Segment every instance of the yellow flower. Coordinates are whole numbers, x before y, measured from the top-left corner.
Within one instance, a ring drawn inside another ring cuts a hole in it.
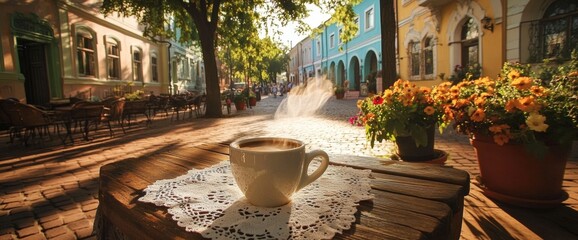
[[[471,119],[476,122],[480,122],[484,120],[485,116],[485,113],[483,109],[479,108],[477,108],[470,116]]]
[[[527,90],[531,88],[532,84],[532,79],[528,77],[519,77],[513,80],[512,79],[511,85],[515,87],[520,90]]]
[[[520,77],[520,73],[518,71],[514,70],[513,70],[509,73],[508,74],[508,78],[511,79],[515,79],[519,77]]]
[[[527,124],[529,129],[538,132],[546,132],[546,131],[549,126],[548,124],[545,124],[546,117],[536,112],[531,112],[526,120],[526,124]]]
[[[363,104],[364,100],[358,100],[357,102],[357,106],[360,110],[361,109]]]
[[[432,106],[428,106],[424,108],[424,112],[428,115],[430,115],[434,114],[435,110]]]

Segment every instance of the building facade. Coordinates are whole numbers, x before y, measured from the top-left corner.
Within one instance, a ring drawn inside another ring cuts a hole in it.
[[[578,48],[578,2],[570,0],[455,0],[397,0],[394,5],[396,14],[397,29],[396,46],[396,68],[382,71],[395,71],[400,78],[410,80],[421,86],[431,86],[458,77],[460,71],[472,71],[482,76],[494,77],[498,75],[505,61],[528,63],[538,63],[548,60],[555,62],[563,62],[569,59],[571,51]],[[338,85],[348,81],[350,90],[359,90],[361,84],[371,81],[380,70],[382,61],[381,48],[380,6],[378,0],[366,0],[354,7],[359,28],[357,35],[346,44],[339,41],[340,26],[333,24],[322,28],[320,34],[310,38],[316,76],[324,75]]]
[[[100,99],[110,96],[141,90],[146,93],[174,93],[187,90],[203,91],[204,87],[204,69],[198,53],[195,49],[182,46],[173,41],[155,42],[142,36],[142,28],[135,19],[119,17],[114,14],[105,17],[100,12],[101,1],[88,1],[72,0],[68,1],[30,0],[28,1],[6,1],[0,4],[0,22],[7,23],[0,26],[0,51],[3,55],[0,59],[0,98],[14,97],[30,104],[44,105],[54,100],[71,97],[79,97],[85,99]]]

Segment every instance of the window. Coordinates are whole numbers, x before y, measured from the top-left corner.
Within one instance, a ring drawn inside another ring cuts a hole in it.
[[[365,30],[369,30],[373,28],[374,26],[374,10],[375,9],[371,8],[365,11]]]
[[[321,54],[321,44],[320,40],[317,40],[316,43],[316,50],[317,56],[320,56]]]
[[[461,51],[462,63],[461,61],[462,66],[473,66],[479,63],[479,48],[478,44],[479,30],[477,25],[472,18],[468,18],[462,27],[461,34],[462,47]]]
[[[357,30],[355,35],[359,35],[359,33],[361,29],[360,24],[359,17],[355,17],[354,20],[354,22],[357,26],[358,30]]]
[[[409,66],[410,76],[412,80],[432,79],[434,72],[434,41],[432,36],[425,37],[420,43],[417,39],[409,42],[408,48]]]
[[[142,52],[139,50],[134,50],[133,53],[133,59],[132,57],[133,63],[132,67],[133,75],[133,80],[142,82],[143,80],[142,61]]]
[[[154,54],[151,58],[151,63],[152,77],[152,81],[154,82],[158,82],[158,65],[157,61],[158,61],[156,56]]]
[[[433,48],[432,37],[427,37],[424,39],[423,58],[425,75],[431,75],[434,73],[434,69],[433,60],[434,62],[433,55]]]
[[[330,48],[334,48],[335,46],[335,41],[334,37],[335,39],[335,35],[333,32],[330,36],[329,41]]]
[[[409,43],[410,73],[411,77],[415,76],[419,76],[420,74],[420,54],[419,50],[420,50],[419,42],[412,41]]]
[[[338,30],[338,43],[341,44],[342,44],[342,36],[343,30],[342,28]]]
[[[94,40],[93,36],[88,32],[80,29],[76,35],[77,55],[78,74],[82,76],[95,76],[95,51]]]
[[[545,12],[541,24],[542,38],[543,54],[544,58],[557,58],[568,59],[572,50],[578,49],[578,5],[575,1],[569,0],[558,0],[550,5]]]
[[[106,46],[107,50],[107,58],[108,78],[111,79],[120,79],[120,51],[118,42],[114,41],[115,40],[112,40],[108,41]]]

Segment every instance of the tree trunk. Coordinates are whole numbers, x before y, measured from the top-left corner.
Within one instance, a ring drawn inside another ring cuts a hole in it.
[[[215,40],[213,36],[216,34],[206,33],[208,34],[199,34],[205,69],[206,85],[207,96],[206,103],[206,110],[205,117],[217,118],[222,116],[221,100],[220,95],[220,88],[219,83],[218,72],[215,55]]]
[[[381,25],[381,37],[382,59],[382,79],[384,88],[387,88],[392,85],[397,80],[396,55],[395,49],[396,35],[396,20],[394,8],[395,6],[395,1],[389,0],[380,0],[380,7],[381,13],[380,17]]]

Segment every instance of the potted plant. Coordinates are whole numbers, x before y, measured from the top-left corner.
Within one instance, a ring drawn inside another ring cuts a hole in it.
[[[255,92],[251,90],[248,90],[248,95],[249,105],[252,106],[256,106],[257,98]]]
[[[344,88],[341,86],[337,86],[334,88],[334,92],[337,99],[343,99],[345,94],[345,88]]]
[[[245,94],[241,93],[236,93],[233,100],[235,105],[235,108],[238,110],[245,110],[246,106],[247,97]]]
[[[476,152],[481,173],[480,180],[483,185],[485,194],[500,201],[530,207],[541,207],[555,205],[565,200],[568,195],[561,189],[566,162],[573,142],[576,138],[578,130],[578,99],[576,95],[578,88],[578,69],[575,61],[573,65],[559,68],[559,73],[550,81],[544,81],[532,76],[537,76],[528,65],[505,63],[501,75],[496,79],[485,78],[464,81],[449,87],[439,89],[438,99],[445,101],[447,113],[453,120],[455,129],[459,132],[468,135]]]
[[[405,161],[429,161],[438,157],[441,151],[434,149],[434,142],[435,128],[438,127],[440,132],[447,126],[447,122],[444,117],[444,112],[441,105],[432,98],[432,93],[431,88],[425,87],[419,87],[405,80],[398,80],[392,86],[381,93],[357,102],[360,110],[358,115],[350,119],[350,123],[364,126],[366,130],[366,136],[372,147],[376,141],[389,140],[393,141],[397,147],[397,156]]]

